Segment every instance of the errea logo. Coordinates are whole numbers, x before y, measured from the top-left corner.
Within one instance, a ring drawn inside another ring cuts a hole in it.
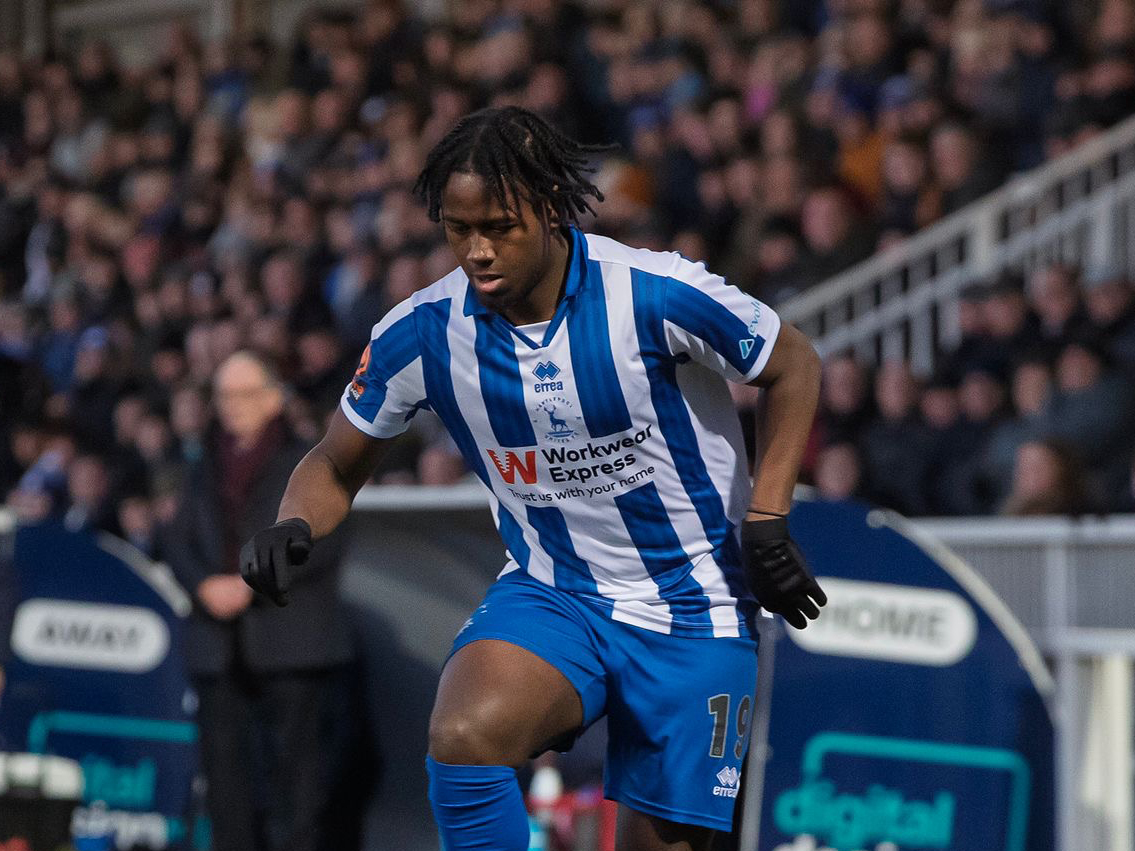
[[[550,381],[556,378],[561,372],[560,368],[552,361],[542,361],[537,364],[533,371],[534,375],[542,381]]]
[[[555,380],[563,371],[553,361],[539,361],[532,371],[538,380],[534,387],[535,392],[549,392],[563,389],[563,382]]]
[[[736,798],[738,793],[740,780],[740,772],[735,766],[728,766],[717,772],[716,777],[720,785],[713,787],[713,796],[722,797]]]

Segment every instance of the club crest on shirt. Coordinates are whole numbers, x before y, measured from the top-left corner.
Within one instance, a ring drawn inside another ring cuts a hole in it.
[[[572,409],[571,403],[562,397],[551,397],[541,402],[534,413],[533,424],[542,429],[546,439],[556,442],[568,442],[577,436],[581,418]]]

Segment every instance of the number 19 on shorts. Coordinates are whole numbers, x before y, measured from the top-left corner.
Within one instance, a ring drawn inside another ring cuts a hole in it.
[[[707,702],[708,712],[713,718],[713,725],[709,756],[720,759],[725,756],[730,724],[733,719],[730,712],[731,696],[725,692],[709,698]],[[751,707],[751,697],[745,694],[738,705],[735,718],[735,737],[732,755],[738,760],[742,757],[745,747],[745,738],[749,730]]]

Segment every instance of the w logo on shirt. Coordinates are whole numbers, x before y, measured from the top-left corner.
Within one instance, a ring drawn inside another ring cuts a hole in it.
[[[509,485],[514,484],[518,472],[522,482],[530,485],[535,484],[537,476],[536,465],[536,453],[532,450],[525,452],[523,462],[517,454],[510,450],[504,451],[505,458],[503,463],[493,449],[486,450],[502,479]]]

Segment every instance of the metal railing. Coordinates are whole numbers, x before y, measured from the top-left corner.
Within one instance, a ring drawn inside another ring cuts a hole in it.
[[[1133,832],[1132,735],[1133,725],[1130,695],[1109,701],[1106,680],[1116,681],[1117,671],[1122,691],[1129,691],[1135,645],[1135,516],[1075,521],[1054,517],[917,520],[911,524],[973,566],[1024,626],[1047,657],[1055,680],[1055,710],[1059,728],[1055,758],[1058,818],[1058,847],[1064,851],[1128,851],[1135,843]]]
[[[938,351],[951,348],[959,338],[957,298],[962,288],[1010,266],[1027,274],[1039,266],[1052,263],[1087,264],[1118,263],[1129,272],[1135,271],[1135,116],[1048,165],[1010,179],[1003,187],[904,241],[779,306],[780,315],[808,334],[822,356],[849,349],[866,363],[876,364],[891,358],[907,358],[918,375],[930,374]]]

